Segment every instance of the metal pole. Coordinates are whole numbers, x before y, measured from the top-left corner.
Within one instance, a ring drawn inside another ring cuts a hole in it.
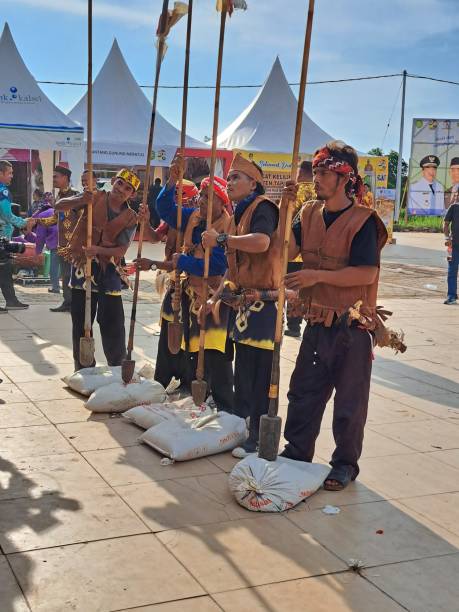
[[[398,221],[400,213],[401,203],[402,166],[403,141],[404,129],[405,102],[407,70],[403,70],[402,91],[401,113],[400,126],[400,132],[398,156],[395,199],[394,221]]]

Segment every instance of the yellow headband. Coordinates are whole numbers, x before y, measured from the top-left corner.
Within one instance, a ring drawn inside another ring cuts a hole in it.
[[[120,178],[127,182],[128,184],[132,186],[135,191],[137,191],[139,187],[141,182],[140,180],[134,173],[127,169],[122,169],[117,173],[116,178]]]
[[[236,171],[244,173],[252,179],[262,184],[263,186],[263,176],[257,166],[252,162],[244,158],[241,154],[237,153],[233,160],[230,171]]]

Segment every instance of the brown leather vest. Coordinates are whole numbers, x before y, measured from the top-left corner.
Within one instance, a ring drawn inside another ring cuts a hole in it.
[[[352,242],[355,236],[370,216],[374,216],[377,227],[379,255],[387,239],[387,231],[382,221],[375,211],[360,205],[355,204],[339,216],[327,230],[323,218],[324,203],[320,201],[314,201],[303,207],[301,219],[302,235],[302,244],[301,251],[304,269],[338,270],[348,266]],[[379,276],[379,271],[372,285],[345,287],[339,287],[322,283],[300,290],[303,316],[312,323],[323,323],[327,328],[332,325],[335,317],[343,314],[358,301],[362,300],[361,313],[370,318],[374,318],[375,314]]]
[[[66,247],[71,237],[80,216],[78,211],[70,210],[65,211],[57,214],[58,224],[58,248]],[[78,192],[70,188],[66,192],[60,191],[59,192],[56,199],[56,203],[62,199],[77,195]]]
[[[262,253],[248,253],[233,249],[227,249],[227,255],[229,271],[228,278],[239,288],[250,289],[277,289],[280,283],[281,275],[281,239],[278,227],[271,237],[268,250]],[[259,196],[246,208],[236,228],[234,215],[231,219],[230,234],[239,236],[249,234],[253,215],[260,202],[269,201],[265,196]],[[271,203],[277,207],[276,203]]]
[[[94,245],[108,247],[117,247],[116,238],[124,229],[135,226],[137,220],[137,214],[128,206],[122,210],[116,218],[109,220],[108,215],[108,206],[109,194],[101,191],[95,194],[93,205],[93,220],[92,243]],[[87,211],[85,209],[78,222],[70,239],[67,250],[65,249],[64,256],[77,266],[84,265],[86,258],[82,247],[86,245],[87,225]],[[99,255],[98,260],[104,268],[112,257]],[[119,264],[121,258],[115,258],[115,264]]]
[[[194,228],[198,226],[201,221],[199,210],[195,210],[191,215],[185,228],[183,250],[184,254],[190,254],[199,259],[204,259],[204,250],[201,244],[193,244],[192,237]],[[231,218],[225,209],[219,218],[213,222],[211,227],[219,233],[228,233],[230,226]],[[189,275],[189,285],[196,294],[200,295],[202,291],[202,277]],[[209,288],[216,290],[220,284],[222,277],[218,275],[208,277]]]

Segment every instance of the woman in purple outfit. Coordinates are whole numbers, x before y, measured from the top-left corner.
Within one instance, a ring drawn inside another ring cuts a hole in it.
[[[36,254],[41,254],[45,245],[50,253],[50,278],[52,287],[47,290],[51,293],[60,293],[59,278],[59,260],[57,252],[58,242],[58,231],[57,224],[46,226],[38,223],[36,227]],[[33,218],[40,219],[50,217],[54,215],[53,201],[53,197],[50,192],[46,192],[43,196],[41,205],[37,212],[33,214]]]

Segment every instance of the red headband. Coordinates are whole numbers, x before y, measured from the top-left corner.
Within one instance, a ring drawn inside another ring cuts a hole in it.
[[[227,193],[227,181],[220,177],[216,176],[214,178],[214,184],[213,186],[214,192],[224,203],[226,210],[231,216],[233,213],[232,207]],[[210,177],[206,177],[201,181],[200,188],[201,192],[205,188],[209,186],[210,181]]]
[[[322,147],[315,155],[312,162],[312,168],[322,167],[342,175],[347,175],[352,187],[350,190],[350,195],[355,196],[359,203],[360,203],[363,197],[363,182],[359,174],[356,173],[350,164],[336,157],[335,158],[327,147]]]

